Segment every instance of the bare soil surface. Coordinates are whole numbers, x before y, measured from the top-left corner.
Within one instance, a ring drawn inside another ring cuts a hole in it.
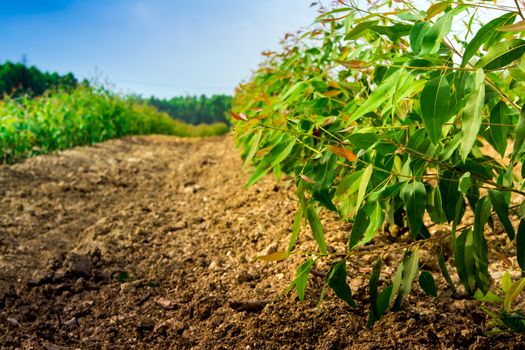
[[[421,259],[426,269],[433,272],[440,289],[437,299],[426,296],[415,283],[411,295],[399,312],[390,312],[370,329],[366,328],[368,309],[368,278],[381,246],[394,241],[389,235],[381,235],[369,245],[360,249],[348,266],[349,279],[358,307],[352,309],[328,291],[323,302],[318,303],[328,266],[319,264],[310,278],[305,301],[299,302],[294,292],[284,294],[295,275],[295,267],[306,258],[299,253],[282,262],[266,262],[253,259],[258,255],[286,249],[296,205],[292,188],[269,177],[247,190],[244,186],[248,176],[230,137],[193,140],[153,136],[126,138],[31,159],[19,164],[0,167],[0,348],[7,349],[341,349],[525,349],[525,337],[506,333],[488,337],[490,318],[479,308],[480,304],[448,288],[434,263],[436,251],[423,250]],[[330,252],[343,254],[350,227],[323,211],[322,217]],[[499,243],[499,253],[491,253],[491,274],[497,280],[503,271],[517,267],[514,260],[506,261],[502,256],[514,256],[513,247],[501,235],[490,238]],[[387,255],[381,278],[383,286],[397,267],[403,250],[399,249]],[[300,237],[298,252],[315,252],[316,248],[308,230],[304,229]],[[408,236],[395,237],[394,247],[407,244]]]

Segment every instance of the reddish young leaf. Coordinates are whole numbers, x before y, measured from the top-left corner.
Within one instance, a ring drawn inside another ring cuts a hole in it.
[[[241,121],[246,121],[248,120],[246,116],[243,112],[241,112],[238,114],[232,111],[230,111],[230,115],[236,120]]]
[[[309,177],[303,174],[300,175],[300,176],[304,181],[309,183],[311,184],[315,184],[315,181]]]
[[[497,30],[507,32],[518,32],[525,31],[525,20],[523,20],[513,24],[505,26]]]
[[[352,68],[357,69],[364,68],[368,66],[368,63],[364,61],[356,60],[351,60],[345,61],[335,60],[335,62],[340,64],[348,68]]]
[[[346,159],[351,162],[357,160],[357,156],[351,151],[343,147],[329,146],[329,150],[337,155]]]
[[[325,120],[322,125],[324,127],[329,125],[337,121],[338,119],[338,118],[334,116],[335,117],[330,117]]]

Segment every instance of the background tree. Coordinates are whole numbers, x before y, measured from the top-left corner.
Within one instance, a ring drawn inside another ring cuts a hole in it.
[[[50,89],[63,88],[69,89],[74,88],[79,84],[78,81],[72,73],[61,75],[55,72],[51,73],[47,72],[43,72],[34,66],[28,67],[21,63],[15,63],[8,61],[0,65],[0,95],[16,95],[28,94],[34,96],[42,95],[46,91]]]
[[[210,97],[203,95],[199,96],[186,96],[174,97],[170,99],[160,99],[153,96],[144,101],[160,110],[167,113],[174,118],[184,121],[191,124],[211,124],[219,122],[225,123],[229,125],[229,121],[226,116],[226,112],[231,108],[232,97],[227,95],[214,95]]]

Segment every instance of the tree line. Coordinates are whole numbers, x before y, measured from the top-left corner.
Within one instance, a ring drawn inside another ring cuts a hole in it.
[[[46,91],[50,89],[63,88],[75,88],[79,83],[73,74],[69,73],[62,75],[55,72],[44,72],[33,66],[29,67],[21,63],[15,63],[8,61],[0,65],[0,96],[10,95],[15,96],[26,94],[37,96],[41,95]]]
[[[194,125],[201,124],[210,124],[220,122],[230,125],[226,113],[230,108],[232,101],[232,97],[227,95],[214,95],[210,97],[202,95],[200,96],[184,96],[174,97],[170,99],[160,99],[152,96],[144,101],[160,110],[167,113],[174,118]]]

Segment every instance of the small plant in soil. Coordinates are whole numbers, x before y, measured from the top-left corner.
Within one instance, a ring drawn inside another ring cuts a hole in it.
[[[439,294],[435,276],[423,267],[430,261],[420,261],[420,249],[424,246],[437,253],[429,258],[438,268],[451,291],[459,289],[449,270],[454,268],[465,293],[482,300],[496,294],[489,270],[490,259],[495,256],[507,261],[516,272],[525,271],[525,206],[524,202],[525,114],[525,19],[520,2],[499,3],[483,1],[431,2],[421,9],[408,1],[368,2],[367,7],[353,0],[338,0],[332,9],[321,8],[315,23],[302,32],[286,34],[281,52],[264,52],[265,59],[251,79],[238,87],[232,112],[237,143],[247,164],[255,166],[247,185],[253,185],[269,172],[295,184],[298,203],[288,249],[262,258],[266,260],[282,260],[294,253],[295,243],[303,224],[308,225],[319,249],[308,254],[290,285],[303,300],[310,272],[321,261],[331,265],[325,284],[351,306],[355,305],[347,279],[346,263],[359,258],[358,252],[381,234],[410,232],[406,241],[372,249],[378,258],[369,277],[370,308],[368,325],[372,326],[387,310],[398,310],[411,291],[414,280],[418,281],[423,291],[432,296]],[[334,254],[328,249],[320,212],[332,212],[351,225],[345,254]],[[503,310],[494,316],[498,323],[514,331],[523,332],[523,315],[509,306],[523,289],[523,279],[506,285]],[[394,249],[405,251],[390,284],[379,284],[383,257]],[[451,252],[449,260],[441,252]]]

